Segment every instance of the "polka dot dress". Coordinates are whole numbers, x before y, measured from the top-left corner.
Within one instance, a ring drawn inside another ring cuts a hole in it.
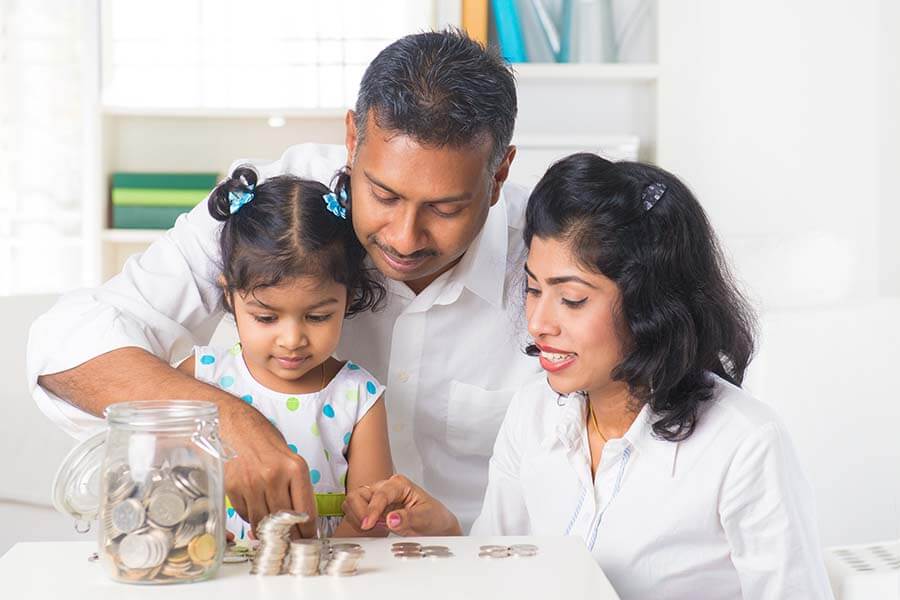
[[[231,393],[261,412],[282,433],[290,450],[302,456],[310,468],[310,479],[316,493],[344,492],[348,467],[346,456],[355,426],[383,393],[385,388],[367,370],[352,362],[347,362],[322,391],[309,394],[286,394],[273,391],[263,386],[252,377],[244,361],[239,344],[231,348],[195,347],[195,377]],[[246,537],[249,527],[236,513],[230,503],[226,503],[228,529],[239,539]]]

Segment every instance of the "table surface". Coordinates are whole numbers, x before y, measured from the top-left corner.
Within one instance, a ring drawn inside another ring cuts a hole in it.
[[[483,537],[419,538],[402,540],[449,546],[455,557],[439,560],[402,561],[392,556],[389,546],[402,538],[386,538],[345,540],[360,543],[366,551],[357,575],[349,577],[319,576],[309,577],[249,575],[250,563],[224,564],[212,579],[192,584],[162,585],[139,585],[119,583],[110,580],[99,562],[88,562],[88,556],[97,549],[95,542],[46,542],[17,544],[0,559],[0,580],[3,586],[3,597],[11,599],[56,598],[95,600],[164,597],[168,600],[180,598],[254,599],[295,597],[378,600],[427,599],[457,599],[496,598],[523,600],[554,598],[604,600],[619,600],[618,596],[580,539],[573,537]],[[480,544],[532,543],[540,548],[537,556],[526,558],[486,559],[477,557]]]

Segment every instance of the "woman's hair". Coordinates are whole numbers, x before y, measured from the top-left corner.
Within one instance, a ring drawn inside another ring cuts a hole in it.
[[[564,158],[550,167],[530,196],[526,212],[525,241],[529,248],[534,237],[564,241],[584,268],[602,274],[616,283],[622,300],[615,310],[625,354],[610,376],[626,383],[632,396],[649,406],[658,418],[652,427],[657,436],[670,441],[684,440],[692,434],[702,404],[713,397],[713,382],[706,373],[711,372],[740,387],[755,346],[755,315],[733,281],[716,238],[703,209],[688,188],[673,175],[657,167],[633,162],[612,163],[593,154],[581,153]]]
[[[253,168],[242,165],[213,190],[208,200],[208,210],[215,219],[224,222],[220,236],[221,267],[227,291],[251,294],[258,288],[276,286],[288,279],[309,276],[332,280],[345,286],[348,291],[347,318],[366,310],[379,308],[386,294],[377,272],[364,266],[365,252],[354,232],[350,218],[348,203],[337,200],[347,185],[347,176],[340,176],[331,211],[324,196],[332,191],[321,183],[287,175],[273,177],[256,186],[259,177]],[[250,200],[232,212],[232,204],[241,204],[240,199]],[[345,211],[343,217],[333,211]]]

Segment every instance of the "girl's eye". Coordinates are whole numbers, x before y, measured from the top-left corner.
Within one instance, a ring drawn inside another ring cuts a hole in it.
[[[276,316],[266,315],[254,315],[254,319],[259,323],[268,324],[274,323],[276,320]]]
[[[563,298],[562,302],[566,307],[577,309],[584,305],[587,300],[587,297],[576,301],[570,300]]]
[[[325,322],[331,319],[333,315],[333,313],[329,314],[321,315],[315,315],[311,314],[306,317],[312,322],[317,323]]]
[[[525,290],[526,295],[538,297],[540,294],[540,290],[538,289],[527,286],[526,285]]]

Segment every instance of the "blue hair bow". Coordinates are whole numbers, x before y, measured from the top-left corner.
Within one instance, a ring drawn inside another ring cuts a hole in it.
[[[329,192],[323,196],[327,210],[336,216],[345,219],[347,214],[346,209],[338,200],[337,195],[333,192]],[[342,189],[340,195],[341,200],[345,202],[347,201],[347,194],[345,189]]]
[[[250,184],[246,187],[249,189],[239,194],[238,192],[230,191],[228,196],[230,203],[230,214],[232,215],[236,213],[245,205],[252,201],[254,197],[253,191],[255,186]]]

